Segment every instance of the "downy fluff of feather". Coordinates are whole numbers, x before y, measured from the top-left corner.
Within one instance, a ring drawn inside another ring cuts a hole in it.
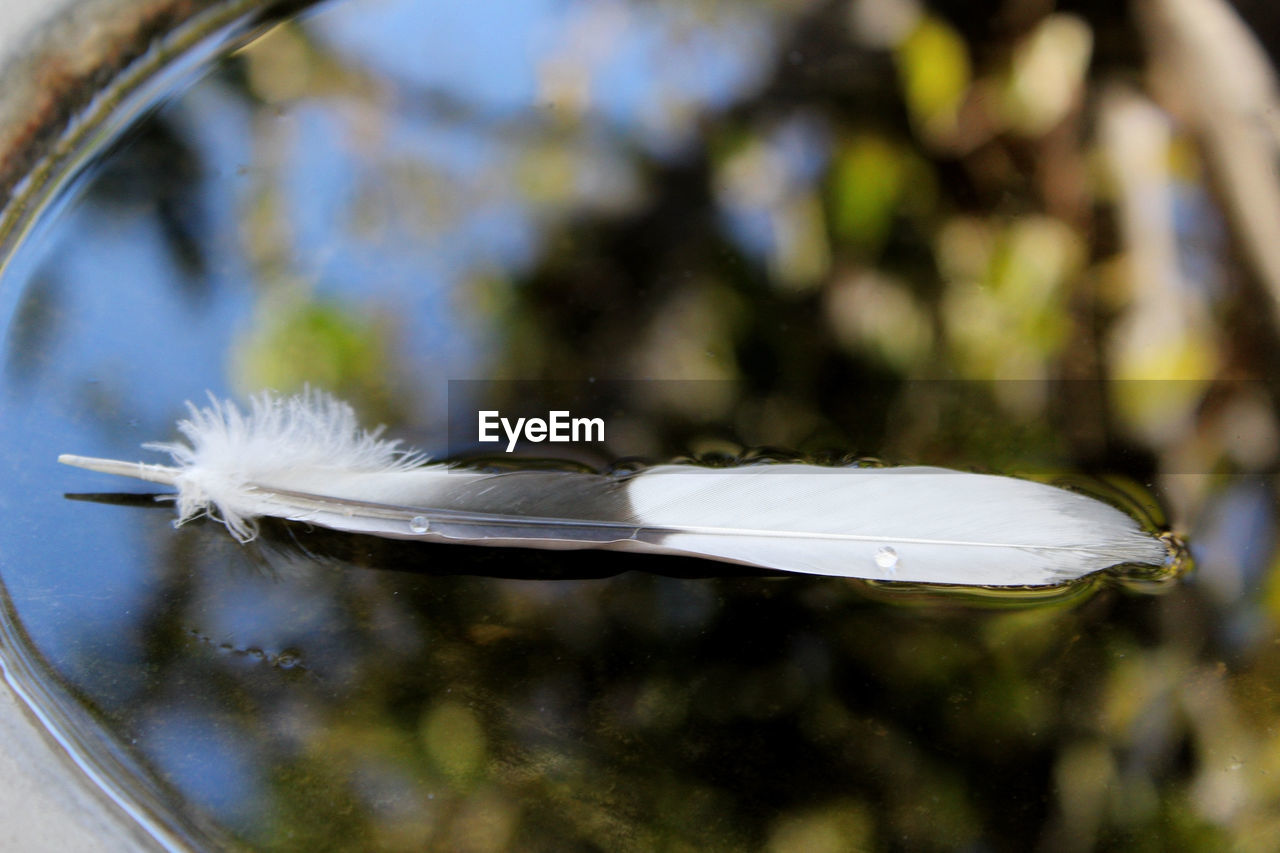
[[[333,485],[333,481],[355,473],[380,474],[419,468],[427,461],[422,454],[402,447],[402,441],[382,439],[383,426],[370,430],[362,429],[350,405],[324,392],[308,387],[302,394],[286,398],[267,391],[252,397],[245,413],[232,400],[221,400],[209,392],[210,406],[201,408],[187,401],[188,417],[177,424],[188,442],[155,442],[142,445],[147,449],[168,453],[180,470],[175,479],[180,523],[205,514],[224,523],[235,538],[244,543],[256,538],[259,499],[250,488],[251,484],[272,483],[280,485],[301,479]]]
[[[546,548],[599,548],[692,556],[786,571],[885,580],[1004,586],[1058,583],[1123,563],[1160,565],[1171,559],[1169,547],[1120,510],[1090,497],[1033,481],[920,467],[867,469],[785,464],[713,469],[687,465],[661,465],[624,476],[538,470],[493,474],[439,464],[359,426],[351,407],[323,392],[312,390],[288,399],[264,393],[252,399],[248,412],[210,395],[209,407],[188,406],[190,416],[178,425],[187,441],[145,445],[170,454],[176,468],[65,456],[67,463],[174,485],[178,490],[179,523],[204,514],[221,521],[242,542],[254,539],[260,515],[299,520],[339,530],[423,541]]]

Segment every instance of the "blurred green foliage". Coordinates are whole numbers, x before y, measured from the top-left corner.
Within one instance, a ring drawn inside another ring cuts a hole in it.
[[[288,297],[271,302],[258,326],[237,346],[235,374],[239,385],[250,388],[270,388],[293,393],[308,385],[326,389],[358,403],[370,416],[384,421],[396,418],[401,411],[393,396],[394,364],[386,343],[393,325],[384,319],[363,317],[360,307],[315,299]]]

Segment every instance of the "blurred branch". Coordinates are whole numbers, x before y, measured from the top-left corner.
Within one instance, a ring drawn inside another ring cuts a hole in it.
[[[1280,230],[1280,101],[1274,71],[1260,45],[1226,0],[1140,0],[1138,8],[1147,25],[1143,28],[1154,62],[1157,89],[1168,105],[1200,136],[1240,246],[1272,297],[1273,316],[1280,323],[1280,243],[1274,237]]]

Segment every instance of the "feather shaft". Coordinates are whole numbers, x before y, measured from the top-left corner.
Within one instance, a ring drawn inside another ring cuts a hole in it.
[[[354,500],[343,500],[340,505],[346,511],[371,517],[409,522],[418,517],[432,524],[452,524],[466,526],[502,525],[518,528],[581,528],[627,532],[623,539],[635,538],[639,533],[673,534],[734,535],[749,537],[795,539],[798,535],[817,540],[864,542],[883,544],[920,544],[959,547],[1024,549],[1032,546],[1040,549],[1091,554],[1104,553],[1108,550],[1103,546],[1073,545],[1030,545],[1002,542],[953,540],[897,536],[892,538],[854,533],[826,533],[807,531],[785,531],[739,527],[709,527],[703,526],[638,524],[616,521],[494,514],[434,507],[402,506]],[[294,506],[332,511],[339,505],[326,496],[273,488],[254,483],[254,488],[264,494],[289,499]],[[115,463],[116,469],[135,468],[141,463]],[[113,469],[107,473],[133,473]]]
[[[148,482],[172,486],[181,469],[175,467],[138,462],[131,463],[118,460],[93,457],[88,457],[71,454],[62,454],[57,458],[59,463],[97,472],[130,477]]]

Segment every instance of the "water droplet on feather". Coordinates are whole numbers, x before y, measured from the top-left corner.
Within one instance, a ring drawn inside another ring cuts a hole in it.
[[[895,569],[899,561],[899,557],[895,549],[889,546],[882,546],[876,553],[874,557],[874,561],[879,568],[891,571]]]

